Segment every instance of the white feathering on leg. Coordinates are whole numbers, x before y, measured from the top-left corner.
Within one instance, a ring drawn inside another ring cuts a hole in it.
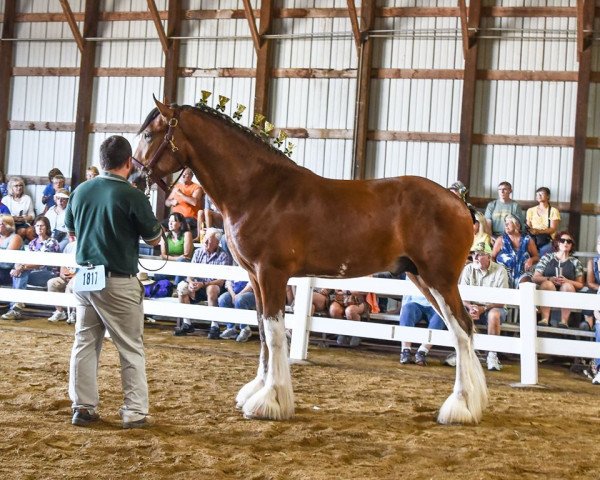
[[[256,377],[251,381],[246,384],[241,388],[236,397],[236,408],[241,409],[249,398],[253,396],[257,392],[264,386],[265,368],[263,361],[264,356],[262,351],[267,347],[261,344],[261,350],[259,358],[259,364]]]
[[[244,416],[248,418],[255,418],[279,420],[292,418],[294,414],[294,400],[290,369],[288,361],[287,343],[285,335],[283,314],[280,310],[276,317],[264,318],[263,322],[266,342],[269,352],[268,367],[263,387],[245,401],[243,408]]]

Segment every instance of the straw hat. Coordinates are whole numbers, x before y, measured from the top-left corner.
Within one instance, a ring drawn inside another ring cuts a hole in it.
[[[147,273],[145,272],[137,272],[137,277],[141,284],[145,286],[155,283],[155,281],[154,280],[149,278]]]

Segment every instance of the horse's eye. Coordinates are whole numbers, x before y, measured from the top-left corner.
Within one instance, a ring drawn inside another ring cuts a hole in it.
[[[149,132],[145,132],[143,136],[145,140],[150,140],[152,136],[153,135]]]

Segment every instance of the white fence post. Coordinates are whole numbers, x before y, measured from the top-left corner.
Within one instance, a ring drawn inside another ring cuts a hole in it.
[[[536,385],[538,381],[537,337],[537,322],[535,296],[536,294],[536,284],[527,282],[519,285],[520,299],[520,328],[521,350],[520,358],[521,376],[521,385]]]
[[[294,304],[294,309],[290,350],[290,360],[306,360],[307,356],[310,331],[309,319],[311,318],[313,277],[297,278],[297,283]]]

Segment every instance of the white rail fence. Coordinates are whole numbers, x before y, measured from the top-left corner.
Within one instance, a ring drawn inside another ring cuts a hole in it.
[[[520,355],[521,383],[525,385],[534,385],[538,383],[538,354],[595,358],[600,357],[600,343],[589,341],[538,337],[538,328],[536,322],[536,306],[562,307],[576,309],[600,309],[600,295],[540,291],[532,284],[523,284],[519,290],[460,286],[462,299],[480,302],[506,304],[518,307],[520,312],[520,337],[515,337],[474,334],[475,348]],[[290,356],[291,360],[305,360],[308,356],[308,340],[311,332],[317,332],[399,342],[430,343],[441,346],[455,347],[453,336],[447,330],[435,330],[369,322],[359,322],[310,316],[313,288],[329,288],[373,292],[383,296],[391,295],[395,296],[419,292],[411,282],[406,281],[366,277],[350,279],[330,279],[307,277],[290,279],[289,284],[296,286],[294,312],[285,315],[286,328],[292,329]],[[196,320],[241,323],[257,325],[256,315],[253,311],[145,300],[144,309],[146,314],[177,318],[184,317]],[[238,280],[248,279],[247,273],[239,267],[217,266],[165,261],[152,258],[142,258],[141,269],[151,274],[158,269],[162,274],[181,275]],[[44,305],[77,306],[75,297],[70,294],[0,288],[0,301],[5,301]],[[73,255],[0,250],[0,262],[10,262],[45,265],[77,266]]]

